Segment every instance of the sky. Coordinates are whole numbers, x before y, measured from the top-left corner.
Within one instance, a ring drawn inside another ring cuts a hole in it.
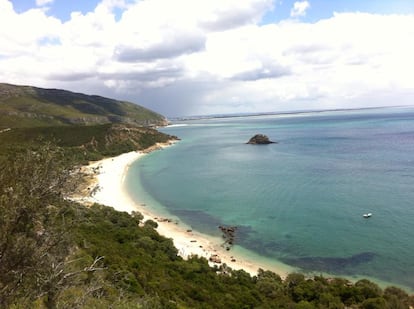
[[[0,82],[49,88],[57,88],[134,102],[170,117],[197,115],[269,112],[386,106],[414,105],[414,0],[242,0],[0,0]]]

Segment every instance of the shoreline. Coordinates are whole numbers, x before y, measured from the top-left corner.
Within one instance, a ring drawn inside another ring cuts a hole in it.
[[[259,268],[273,271],[283,278],[296,269],[292,268],[289,269],[283,265],[270,265],[264,261],[260,261],[260,256],[250,257],[244,255],[239,251],[247,251],[240,247],[236,246],[230,250],[226,250],[222,245],[223,241],[221,238],[207,235],[198,232],[178,220],[161,217],[151,209],[151,206],[143,204],[132,199],[126,188],[125,179],[127,173],[130,166],[149,152],[171,146],[176,141],[172,141],[165,143],[160,143],[143,151],[136,151],[125,153],[115,157],[107,158],[93,162],[81,169],[82,173],[86,175],[87,187],[82,190],[72,199],[86,205],[91,205],[97,203],[112,207],[118,211],[125,211],[129,213],[136,211],[140,212],[144,217],[143,221],[150,220],[157,222],[158,226],[156,229],[159,234],[172,240],[178,251],[178,255],[185,259],[195,255],[208,259],[210,267],[219,266],[225,264],[235,270],[244,270],[253,276],[257,274]]]

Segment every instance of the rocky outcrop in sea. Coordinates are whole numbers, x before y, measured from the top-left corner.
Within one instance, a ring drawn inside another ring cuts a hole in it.
[[[257,134],[251,138],[247,143],[248,144],[270,144],[275,143],[277,142],[271,141],[270,141],[268,137],[266,135],[262,134]]]

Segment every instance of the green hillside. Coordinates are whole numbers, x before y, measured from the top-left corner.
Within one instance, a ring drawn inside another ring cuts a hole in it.
[[[126,124],[115,124],[110,123],[97,125],[81,126],[77,125],[71,126],[56,126],[42,127],[14,128],[0,131],[0,159],[20,153],[24,152],[28,149],[37,150],[39,146],[46,143],[50,143],[64,150],[66,154],[66,158],[70,163],[77,164],[81,163],[85,164],[89,161],[102,159],[103,157],[114,156],[127,152],[138,150],[143,150],[159,142],[163,143],[176,137],[164,134],[152,128],[142,127]]]
[[[94,95],[89,95],[56,89],[46,89],[28,86],[19,86],[8,84],[0,83],[0,130],[7,128],[61,125],[86,125],[110,123],[125,123],[134,124],[142,126],[161,126],[166,124],[166,119],[161,115],[143,107],[129,102],[125,102]]]

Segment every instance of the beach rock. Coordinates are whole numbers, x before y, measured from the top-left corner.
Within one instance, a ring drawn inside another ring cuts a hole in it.
[[[164,222],[171,223],[172,221],[172,219],[168,218],[153,218],[155,219],[159,222]]]
[[[210,261],[214,263],[221,264],[221,260],[220,257],[216,254],[214,254],[210,256],[209,261]]]
[[[222,237],[224,240],[224,244],[223,242],[222,247],[225,247],[227,251],[229,251],[234,243],[235,239],[235,235],[237,228],[237,226],[227,226],[229,227],[223,226],[219,226],[219,229],[223,232]]]
[[[268,137],[265,135],[261,134],[257,134],[251,138],[247,143],[248,144],[268,144],[275,143],[277,142],[270,141]]]

